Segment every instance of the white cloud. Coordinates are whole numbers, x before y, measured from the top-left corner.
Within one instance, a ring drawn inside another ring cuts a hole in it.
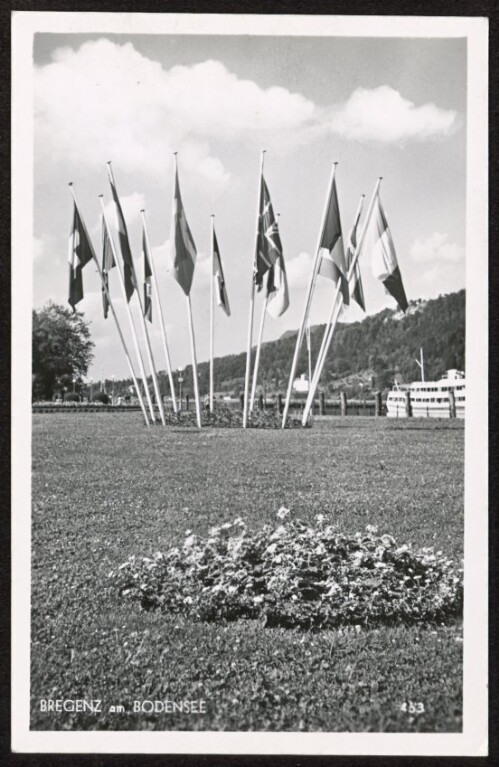
[[[348,100],[335,111],[330,119],[329,127],[335,133],[347,139],[385,143],[402,143],[408,140],[422,141],[448,137],[457,129],[457,113],[452,110],[444,110],[431,103],[417,106],[387,84],[373,89],[357,88],[351,95]]]
[[[277,87],[263,89],[253,82],[239,79],[219,62],[209,60],[190,67],[176,66],[166,72],[159,63],[142,56],[130,43],[118,45],[105,39],[85,43],[77,51],[68,47],[57,49],[52,62],[36,69],[36,109],[37,137],[41,154],[80,167],[83,163],[100,166],[110,158],[126,170],[147,172],[155,176],[170,168],[172,151],[179,151],[182,165],[199,178],[215,187],[223,187],[229,181],[229,175],[218,158],[213,156],[209,141],[214,137],[238,141],[242,135],[260,131],[286,132],[306,123],[314,114],[314,104],[302,96]]]
[[[305,289],[308,285],[312,268],[313,259],[311,255],[305,252],[301,252],[298,256],[286,262],[286,269],[288,280],[288,284],[290,288]]]
[[[463,261],[464,257],[464,250],[460,245],[450,242],[448,234],[438,232],[434,232],[428,238],[424,239],[417,238],[413,243],[410,250],[411,258],[416,262],[422,264],[438,264],[439,262],[450,263],[457,263]]]
[[[46,250],[46,242],[45,238],[41,238],[33,237],[33,248],[32,252],[33,256],[33,261],[40,261],[42,260]]]
[[[172,153],[178,150],[181,165],[196,182],[216,194],[228,185],[231,176],[219,158],[213,145],[218,139],[227,142],[269,141],[277,151],[286,151],[299,143],[308,143],[330,131],[348,139],[389,143],[410,140],[424,140],[451,135],[457,124],[457,112],[444,110],[432,104],[416,106],[387,84],[371,90],[357,88],[345,103],[336,109],[318,107],[303,95],[280,87],[261,88],[256,82],[240,79],[219,61],[209,60],[190,66],[175,66],[168,70],[137,51],[131,43],[120,45],[103,38],[85,43],[75,50],[69,47],[59,48],[54,53],[52,62],[35,69],[35,88],[37,157],[51,164],[60,163],[67,172],[83,167],[103,169],[104,163],[112,159],[122,171],[147,173],[152,179],[164,178],[172,166]]]
[[[435,232],[425,239],[416,239],[410,249],[411,260],[420,266],[417,276],[418,289],[421,295],[428,298],[436,296],[442,293],[442,286],[445,285],[445,292],[450,292],[461,289],[465,283],[465,255],[464,250],[461,246],[450,241],[448,234]]]

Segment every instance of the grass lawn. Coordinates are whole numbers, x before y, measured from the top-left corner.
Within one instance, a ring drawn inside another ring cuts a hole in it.
[[[463,556],[463,487],[464,433],[462,421],[396,420],[355,417],[320,420],[309,430],[264,430],[168,428],[145,429],[139,413],[60,413],[33,416],[32,620],[31,721],[32,729],[153,729],[454,732],[462,729],[462,649],[460,625],[399,627],[314,633],[265,628],[256,620],[209,625],[155,612],[146,612],[120,599],[107,575],[132,554],[147,556],[180,543],[188,529],[205,536],[211,526],[243,517],[251,529],[273,521],[280,506],[286,505],[294,518],[312,522],[319,512],[345,532],[363,531],[368,523],[412,546],[432,546],[458,561]],[[203,713],[133,713],[135,701],[203,701]],[[101,713],[42,712],[41,699],[102,699]]]

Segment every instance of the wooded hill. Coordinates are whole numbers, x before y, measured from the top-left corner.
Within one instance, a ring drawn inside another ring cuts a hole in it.
[[[465,369],[465,290],[431,299],[412,301],[405,315],[398,311],[386,309],[359,322],[338,324],[321,379],[322,388],[332,394],[342,389],[350,396],[375,389],[384,390],[391,387],[396,375],[398,381],[408,382],[420,379],[420,372],[415,360],[423,346],[426,380],[434,380],[449,368]],[[269,395],[286,389],[297,335],[297,331],[287,331],[280,339],[262,344],[259,377],[259,392],[264,388]],[[229,392],[237,394],[243,390],[246,358],[245,352],[216,359],[214,367],[214,387],[216,392]],[[312,362],[316,360],[325,325],[311,327]],[[198,364],[201,395],[207,392],[209,371],[208,361]],[[307,350],[303,342],[296,376],[308,371]],[[186,392],[192,393],[192,373],[189,365],[184,374]]]

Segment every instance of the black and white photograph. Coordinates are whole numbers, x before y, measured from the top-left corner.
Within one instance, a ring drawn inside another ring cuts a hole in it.
[[[13,586],[13,750],[63,752],[486,755],[487,749],[487,23],[485,18],[17,12],[13,14]]]

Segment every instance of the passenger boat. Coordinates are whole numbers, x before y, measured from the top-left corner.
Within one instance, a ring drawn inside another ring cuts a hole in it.
[[[394,389],[387,396],[387,417],[407,417],[406,405],[407,393],[410,392],[410,402],[413,417],[451,418],[451,404],[449,392],[454,392],[455,414],[457,418],[465,418],[465,373],[455,369],[450,369],[440,379],[432,382],[423,380],[409,384],[403,384],[395,385]]]

